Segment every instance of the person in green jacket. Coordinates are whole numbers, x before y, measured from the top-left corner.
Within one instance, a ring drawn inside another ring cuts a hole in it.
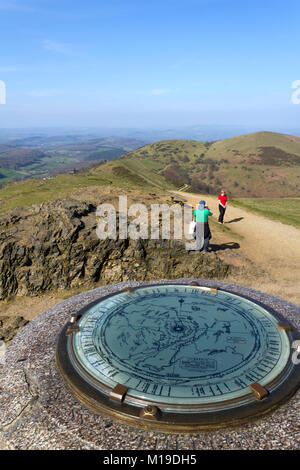
[[[209,242],[211,235],[210,229],[208,221],[208,217],[213,215],[213,214],[206,205],[205,201],[203,200],[199,202],[198,209],[194,209],[194,216],[196,220],[196,250],[201,251],[203,245],[203,252],[208,252]]]

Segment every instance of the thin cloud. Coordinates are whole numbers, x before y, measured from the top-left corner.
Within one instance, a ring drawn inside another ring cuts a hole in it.
[[[142,91],[138,92],[138,94],[141,94],[155,96],[159,96],[168,94],[172,91],[170,89],[158,88],[154,88],[150,90]]]
[[[150,90],[150,94],[154,96],[158,96],[163,95],[170,93],[170,90],[168,89],[164,89],[157,88]]]
[[[42,44],[44,49],[51,52],[55,52],[61,54],[71,55],[73,54],[72,45],[69,43],[65,43],[52,40],[44,40]]]
[[[63,94],[64,93],[63,90],[55,89],[46,89],[42,90],[33,90],[26,92],[26,95],[34,97],[49,97]]]
[[[34,7],[25,4],[19,1],[7,0],[0,0],[0,10],[9,11],[14,11],[31,12],[36,11],[38,10]]]
[[[18,72],[22,70],[22,69],[18,67],[6,66],[0,66],[0,73],[13,72]]]

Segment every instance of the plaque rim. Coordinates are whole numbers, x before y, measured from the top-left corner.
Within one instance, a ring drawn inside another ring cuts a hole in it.
[[[216,412],[216,402],[210,405],[204,404],[207,409],[214,407],[214,412],[205,411],[196,413],[185,413],[163,412],[159,420],[148,420],[140,417],[141,407],[122,402],[118,402],[102,394],[79,374],[74,367],[69,357],[68,342],[72,339],[65,334],[69,325],[68,322],[60,332],[57,340],[55,358],[57,367],[67,387],[75,398],[90,410],[97,414],[102,414],[123,423],[148,430],[154,430],[162,432],[177,433],[216,429],[235,426],[256,420],[271,412],[276,408],[287,402],[296,392],[300,386],[300,368],[292,364],[291,357],[294,351],[290,348],[289,360],[277,377],[267,384],[268,389],[276,388],[264,398],[258,401],[250,389],[247,395],[222,402],[223,409]],[[217,286],[217,290],[229,293],[250,301],[264,309],[274,317],[278,322],[287,320],[282,314],[271,307],[247,295],[234,292],[229,289]],[[196,286],[191,286],[189,282],[179,282],[175,280],[162,283],[153,282],[135,286],[134,290],[150,287],[175,286],[202,287],[209,290],[209,286],[200,283]],[[118,294],[126,292],[126,289],[117,289],[91,302],[76,312],[79,317],[92,307],[100,302]],[[291,331],[286,331],[291,347],[294,340],[300,340],[300,334],[289,320]],[[150,405],[159,406],[159,401],[145,400],[144,405]],[[242,403],[246,397],[253,397],[247,404]],[[224,404],[229,406],[224,410]],[[195,405],[198,409],[200,405]]]

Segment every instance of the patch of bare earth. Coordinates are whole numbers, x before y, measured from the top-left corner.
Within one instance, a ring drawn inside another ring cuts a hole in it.
[[[50,294],[36,297],[32,297],[26,296],[22,297],[18,297],[13,300],[9,301],[0,301],[0,315],[11,316],[9,317],[18,316],[22,316],[26,320],[31,320],[38,316],[49,308],[64,300],[67,297],[63,297],[58,294]]]

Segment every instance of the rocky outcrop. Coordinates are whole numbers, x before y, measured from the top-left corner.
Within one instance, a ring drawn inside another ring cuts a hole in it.
[[[51,289],[65,289],[84,285],[89,286],[99,282],[105,284],[130,280],[146,280],[185,277],[223,278],[230,271],[230,266],[220,261],[216,254],[203,255],[195,254],[188,255],[183,243],[177,241],[147,240],[99,240],[96,233],[97,220],[95,204],[68,198],[35,205],[28,208],[18,208],[0,217],[0,300],[19,295],[36,295]]]

